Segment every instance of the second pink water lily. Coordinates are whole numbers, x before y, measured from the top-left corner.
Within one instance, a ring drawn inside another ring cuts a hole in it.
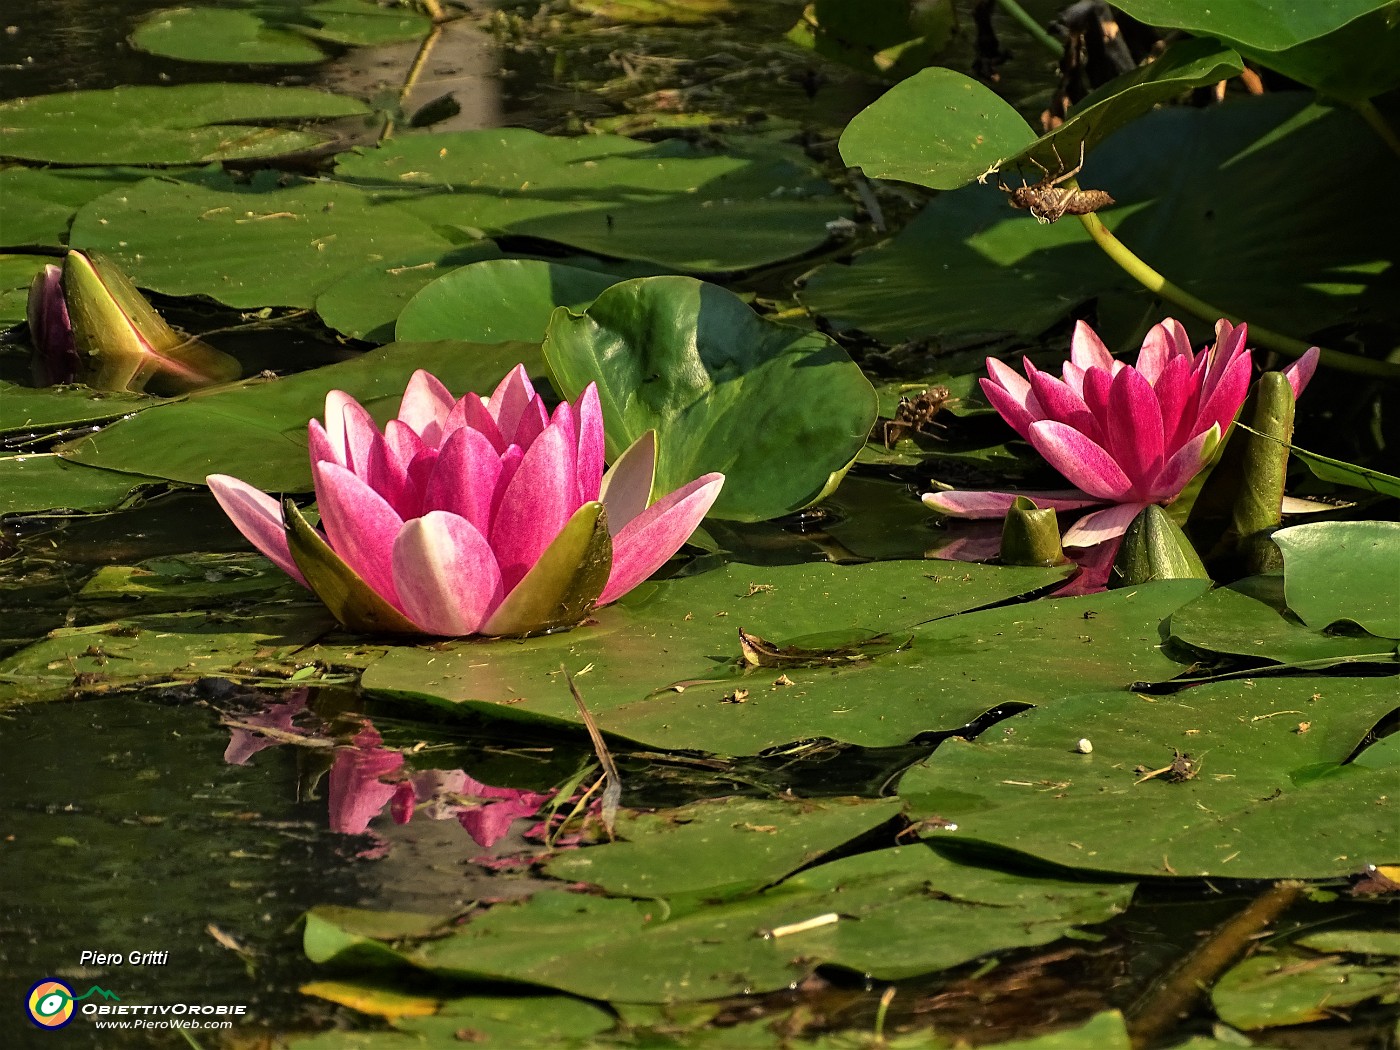
[[[413,374],[397,415],[382,431],[359,403],[339,390],[327,395],[325,423],[309,423],[309,445],[322,532],[312,529],[289,501],[282,503],[237,478],[214,474],[206,480],[223,508],[246,537],[278,566],[317,593],[343,625],[356,630],[448,636],[524,634],[577,624],[595,607],[613,602],[652,574],[688,540],[719,494],[725,476],[710,473],[651,503],[656,456],[655,436],[649,432],[626,450],[605,475],[603,418],[596,387],[590,385],[575,402],[562,401],[550,415],[520,365],[485,399],[472,392],[456,400],[439,380],[423,370]]]
[[[1181,323],[1169,318],[1150,330],[1134,366],[1115,360],[1089,325],[1079,321],[1072,338],[1071,353],[1059,380],[1024,361],[1025,378],[999,360],[987,359],[989,377],[980,381],[984,393],[1003,418],[1076,488],[1043,492],[985,492],[954,490],[926,494],[923,502],[946,515],[969,518],[1002,518],[1017,495],[1029,496],[1038,506],[1067,511],[1109,504],[1080,518],[1064,535],[1065,546],[1086,548],[1121,535],[1144,506],[1171,503],[1210,461],[1246,397],[1251,379],[1251,353],[1246,347],[1247,326],[1218,321],[1214,346],[1196,354]],[[1318,353],[1315,347],[1284,372],[1297,397],[1315,370]]]

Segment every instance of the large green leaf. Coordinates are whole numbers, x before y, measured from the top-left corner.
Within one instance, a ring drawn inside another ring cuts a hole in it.
[[[105,166],[76,168],[38,168],[15,165],[0,170],[0,230],[6,245],[60,246],[67,243],[68,229],[76,210],[88,201],[114,189],[127,187],[152,175],[150,168]]]
[[[878,411],[874,389],[841,347],[824,335],[766,321],[728,290],[687,277],[659,277],[631,280],[608,288],[581,316],[562,308],[553,315],[543,351],[562,388],[573,398],[590,382],[598,383],[611,459],[649,430],[657,431],[659,446],[655,493],[664,494],[712,470],[726,473],[725,486],[711,513],[717,517],[759,521],[796,510],[821,496],[861,450]]]
[[[759,568],[735,564],[703,575],[645,586],[595,614],[596,623],[528,642],[454,643],[428,650],[398,646],[366,671],[362,685],[374,693],[436,703],[503,718],[578,723],[577,710],[557,674],[559,665],[593,668],[578,685],[603,731],[657,747],[748,754],[807,738],[832,738],[868,746],[899,745],[926,731],[953,730],[1004,702],[1047,703],[1091,689],[1170,679],[1184,668],[1161,654],[1160,622],[1205,587],[1197,581],[1175,581],[1127,591],[952,615],[1046,585],[1063,571],[918,562],[886,562],[845,567],[819,564]],[[779,645],[797,644],[815,659],[742,671],[738,628]],[[867,659],[847,659],[841,646],[874,638],[890,642]]]
[[[402,309],[395,327],[395,338],[404,341],[459,339],[485,343],[505,341],[543,342],[552,312],[559,306],[582,312],[602,291],[623,279],[616,276],[557,263],[525,259],[499,259],[481,262],[452,271],[428,284]]]
[[[131,43],[142,51],[188,61],[222,63],[312,63],[324,60],[328,55],[312,41],[321,40],[340,45],[375,45],[417,39],[432,26],[427,16],[404,5],[383,6],[364,0],[327,0],[310,4],[289,0],[250,3],[245,9],[171,8],[151,13],[139,24],[131,36]]]
[[[825,963],[886,980],[940,970],[1000,949],[1047,943],[1081,924],[1103,921],[1123,909],[1133,889],[1130,883],[1079,883],[1012,875],[950,861],[924,845],[876,851],[812,867],[755,896],[691,910],[669,908],[664,900],[644,902],[555,891],[540,892],[526,902],[499,904],[453,930],[450,936],[379,953],[446,978],[511,980],[549,986],[591,998],[624,1002],[683,1002],[783,988]],[[304,945],[313,962],[337,962],[370,939],[354,932],[360,918],[345,908],[325,915],[318,908],[309,916]],[[774,937],[763,933],[835,911],[838,920],[806,932]]]
[[[1393,0],[1345,0],[1341,2],[1278,4],[1254,1],[1206,6],[1187,0],[1129,0],[1118,6],[1137,19],[1156,26],[1186,29],[1197,36],[1215,37],[1238,48],[1249,59],[1303,83],[1328,96],[1360,100],[1376,96],[1400,84],[1400,4]]]
[[[342,276],[371,264],[388,262],[406,255],[432,258],[453,247],[424,223],[391,209],[376,206],[366,193],[326,180],[277,189],[277,180],[259,180],[252,186],[237,186],[219,175],[196,181],[149,180],[99,197],[84,205],[73,222],[69,241],[74,248],[97,250],[112,258],[142,287],[173,295],[206,295],[228,305],[243,307],[278,306],[313,307],[318,294]]]
[[[901,180],[948,191],[967,184],[1033,143],[1038,136],[1014,109],[981,83],[947,68],[928,68],[899,83],[850,121],[840,140],[841,155],[847,164],[861,167],[867,177]]]
[[[0,156],[67,164],[127,164],[174,165],[275,156],[313,147],[326,140],[318,133],[257,126],[254,122],[312,120],[367,114],[368,108],[357,100],[308,88],[216,83],[158,87],[132,86],[31,97],[0,102],[0,126],[5,127]]]
[[[1342,765],[1373,726],[1396,706],[1394,678],[1264,678],[1202,685],[1168,696],[1092,693],[1049,704],[994,727],[973,744],[950,738],[925,764],[906,773],[900,789],[916,815],[936,814],[959,825],[958,837],[999,846],[1070,867],[1135,874],[1256,878],[1325,878],[1396,859],[1393,802],[1400,785],[1395,767],[1368,765],[1366,752],[1352,764]],[[1179,750],[1200,764],[1174,777],[1167,772]],[[1086,738],[1093,747],[1087,754],[1075,743]]]
[[[312,488],[306,441],[307,421],[323,416],[326,392],[337,388],[354,396],[382,421],[394,415],[411,373],[420,368],[431,371],[459,395],[470,389],[488,393],[506,371],[522,360],[537,375],[541,368],[537,348],[516,344],[475,345],[453,341],[427,344],[391,344],[351,360],[270,382],[252,381],[219,392],[168,402],[62,447],[61,455],[74,462],[200,485],[210,473],[229,473],[269,492],[304,492]]]
[[[395,258],[376,261],[342,274],[316,296],[316,312],[327,325],[350,337],[380,343],[393,342],[396,319],[405,305],[425,286],[459,267],[500,256],[500,250],[492,240],[483,240],[446,250],[427,249]]]
[[[1170,629],[1172,637],[1199,650],[1248,656],[1291,665],[1303,665],[1318,668],[1341,663],[1364,662],[1394,663],[1400,656],[1395,640],[1360,634],[1328,634],[1321,628],[1310,628],[1285,617],[1265,603],[1227,587],[1212,591],[1172,614]]]
[[[251,10],[182,7],[152,12],[136,27],[130,38],[132,45],[139,50],[164,57],[196,62],[231,63],[295,64],[317,63],[326,60],[326,53],[312,41],[298,33],[270,25]]]
[[[1151,25],[1185,29],[1199,36],[1214,36],[1240,42],[1262,50],[1279,51],[1325,35],[1373,11],[1393,6],[1393,0],[1329,0],[1325,3],[1306,2],[1281,4],[1260,0],[1204,5],[1192,0],[1122,0],[1117,6],[1135,18]]]
[[[620,840],[606,849],[589,849],[562,853],[545,866],[550,876],[571,882],[586,882],[616,896],[672,898],[702,894],[706,902],[747,894],[774,883],[818,858],[899,815],[901,807],[897,799],[797,801],[719,798],[660,813],[626,813],[618,822],[614,831]]]
[[[1246,1031],[1279,1026],[1302,1024],[1336,1017],[1340,1011],[1372,998],[1393,1004],[1400,995],[1400,960],[1393,958],[1371,962],[1352,961],[1291,946],[1279,951],[1264,951],[1251,956],[1224,973],[1211,991],[1212,1004],[1223,1022]],[[1331,938],[1331,950],[1366,955],[1365,945],[1374,934],[1368,930],[1337,930]]]
[[[165,402],[152,396],[120,392],[103,392],[75,386],[36,389],[0,381],[0,435],[17,436],[121,417]]]
[[[1185,289],[1249,321],[1300,336],[1364,317],[1387,318],[1400,290],[1400,272],[1387,261],[1400,232],[1400,212],[1350,188],[1357,170],[1369,171],[1380,184],[1400,179],[1400,163],[1353,112],[1310,102],[1304,93],[1285,93],[1203,109],[1159,109],[1118,132],[1090,157],[1080,183],[1110,192],[1119,203],[1098,215],[1131,250]],[[951,345],[997,335],[1031,336],[1093,297],[1101,317],[1122,318],[1121,331],[1106,333],[1110,341],[1124,337],[1145,316],[1160,318],[1162,310],[1138,284],[1110,263],[1072,219],[1045,226],[1009,208],[1002,194],[988,186],[971,186],[939,197],[891,243],[863,254],[850,266],[828,265],[815,272],[802,297],[810,307],[840,328],[857,327],[888,342],[934,338]],[[1279,229],[1289,230],[1289,251],[1278,250]]]
[[[0,661],[0,705],[61,697],[77,689],[96,692],[143,682],[192,681],[213,674],[256,677],[260,666],[311,664],[307,649],[332,628],[334,623],[322,607],[310,603],[247,616],[232,615],[225,610],[157,614],[123,623],[103,623],[82,627],[56,629],[42,640]],[[355,657],[348,651],[339,659],[352,664]]]
[[[0,456],[0,516],[48,511],[95,511],[111,509],[124,501],[131,492],[142,485],[156,483],[160,479],[136,477],[132,474],[88,468],[69,463],[52,454]]]
[[[1375,637],[1400,639],[1400,522],[1360,521],[1356,522],[1324,522],[1296,526],[1274,533],[1274,541],[1283,552],[1287,606],[1311,627],[1319,631],[1339,622],[1355,623]]]
[[[642,260],[694,272],[734,271],[802,255],[827,240],[827,222],[849,215],[849,207],[797,152],[787,150],[750,154],[710,152],[676,139],[650,144],[615,136],[551,137],[523,129],[502,129],[403,137],[338,160],[337,174],[426,222],[463,229],[543,238],[607,256]]]

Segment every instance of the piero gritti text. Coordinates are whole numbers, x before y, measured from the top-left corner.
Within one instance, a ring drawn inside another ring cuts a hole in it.
[[[108,966],[162,966],[168,963],[169,951],[133,951],[124,954],[119,952],[113,953],[84,950],[80,953],[79,966]]]

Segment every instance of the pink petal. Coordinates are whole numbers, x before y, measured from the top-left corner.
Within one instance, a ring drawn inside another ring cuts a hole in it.
[[[1108,417],[1110,399],[1114,377],[1109,371],[1102,369],[1093,369],[1085,373],[1081,395],[1092,417],[1097,421],[1106,421]]]
[[[329,799],[330,825],[334,831],[350,834],[364,833],[370,822],[395,794],[397,786],[383,783],[379,777],[398,770],[403,764],[402,753],[379,746],[383,738],[367,725],[355,738],[351,747],[337,747],[329,776]]]
[[[607,514],[610,534],[614,536],[647,508],[654,482],[656,455],[656,435],[654,430],[649,430],[623,452],[603,479],[599,492]]]
[[[1046,418],[1056,420],[1088,435],[1096,441],[1101,439],[1099,422],[1090,412],[1084,400],[1076,394],[1063,382],[1035,368],[1027,361],[1029,382]],[[1086,383],[1090,382],[1091,373],[1086,376]]]
[[[500,382],[487,401],[486,405],[500,432],[508,441],[516,432],[526,408],[536,395],[524,365],[520,364],[510,371]]]
[[[578,428],[578,448],[577,467],[579,487],[579,496],[581,503],[590,502],[598,499],[604,470],[606,453],[604,423],[598,391],[595,383],[589,383],[576,403],[575,416]]]
[[[343,391],[333,390],[327,394],[325,427],[336,462],[359,474],[367,467],[369,446],[380,433],[378,426],[366,410],[352,397]]]
[[[320,421],[313,418],[308,423],[308,445],[311,463],[326,462],[333,462],[345,467],[343,449],[337,449]]]
[[[511,443],[527,449],[550,423],[550,417],[541,399],[536,395],[531,398],[522,412],[513,436],[508,436]],[[560,403],[561,408],[569,404],[565,401]],[[572,414],[572,406],[569,406],[569,413]],[[571,420],[570,427],[574,428]]]
[[[1148,491],[1142,497],[1153,502],[1169,502],[1175,499],[1204,466],[1214,452],[1221,432],[1218,425],[1203,432],[1184,445],[1165,463]]]
[[[406,523],[394,541],[392,556],[394,581],[404,614],[428,633],[457,638],[474,633],[504,597],[497,560],[484,536],[465,518],[442,511],[434,511]]]
[[[1040,509],[1072,510],[1100,504],[1101,500],[1073,490],[1001,492],[1000,491],[953,490],[928,493],[922,496],[922,502],[934,510],[952,517],[975,519],[1003,518],[1017,497],[1027,497]]]
[[[1168,323],[1176,323],[1169,319],[1151,328],[1144,340],[1136,362],[1136,369],[1154,386],[1163,370],[1175,355],[1175,348],[1172,336],[1167,327]]]
[[[1041,455],[1074,485],[1089,495],[1107,501],[1117,501],[1131,489],[1131,481],[1104,448],[1084,434],[1057,420],[1042,420],[1032,425],[1030,439],[1032,444]]]
[[[491,847],[508,833],[510,826],[517,819],[536,815],[543,803],[534,804],[524,801],[505,800],[481,804],[462,809],[458,814],[458,822],[476,843],[485,848]]]
[[[370,446],[367,467],[361,474],[369,486],[385,498],[403,520],[421,514],[421,492],[418,486],[410,482],[408,471],[410,460],[401,456],[398,449],[404,445],[403,440],[389,441],[386,437],[378,439]],[[397,420],[391,420],[389,426],[411,436],[414,441],[418,441],[417,435],[406,425]]]
[[[1221,381],[1223,376],[1245,351],[1245,344],[1247,336],[1247,325],[1234,326],[1228,320],[1220,319],[1216,326],[1216,344],[1206,353],[1209,364],[1203,380],[1203,389],[1209,394]]]
[[[1286,367],[1283,371],[1293,390],[1295,400],[1299,397],[1310,381],[1315,372],[1320,356],[1320,349],[1314,346],[1304,353],[1298,360]]]
[[[622,596],[657,570],[679,549],[696,529],[719,495],[725,479],[723,474],[712,473],[695,480],[654,503],[620,530],[613,538],[613,562],[608,582],[596,604],[602,606]]]
[[[390,800],[390,815],[394,823],[398,825],[404,825],[410,822],[414,814],[416,799],[415,785],[408,781],[403,781],[396,786]]]
[[[1030,389],[1029,384],[1021,380],[1025,388],[1024,398],[1020,398],[1000,385],[994,380],[985,378],[980,380],[980,386],[989,403],[1014,430],[1023,438],[1027,437],[1030,425],[1035,419],[1044,417]],[[994,359],[989,359],[989,369]]]
[[[385,500],[356,475],[334,463],[319,463],[314,469],[319,512],[330,546],[367,585],[396,608],[400,608],[393,581],[392,556],[394,540],[403,526],[403,520]]]
[[[1052,592],[1055,597],[1066,597],[1101,592],[1107,588],[1114,560],[1121,545],[1121,536],[1107,539],[1091,546],[1077,550],[1071,557],[1080,569],[1066,584]]]
[[[1251,354],[1247,351],[1236,357],[1218,378],[1214,385],[1204,391],[1205,397],[1197,412],[1196,420],[1190,432],[1194,434],[1218,424],[1223,432],[1236,417],[1248,393],[1251,380],[1252,366]]]
[[[450,512],[467,520],[482,536],[490,533],[496,493],[502,467],[501,458],[486,435],[465,426],[451,433],[438,454],[423,495],[422,513],[437,510]]]
[[[430,445],[441,444],[443,426],[454,404],[454,399],[446,387],[433,375],[420,369],[413,374],[404,392],[397,418]]]
[[[1163,430],[1161,405],[1151,384],[1136,369],[1124,367],[1112,380],[1106,423],[1107,450],[1136,487],[1143,487],[1156,475],[1164,460]]]
[[[552,426],[547,428],[524,454],[517,469],[499,498],[490,536],[492,546],[496,552],[507,593],[523,578],[579,507],[575,467],[577,450],[576,437],[566,428]]]
[[[288,693],[290,698],[283,702],[266,705],[256,712],[247,715],[238,720],[247,725],[279,730],[285,733],[298,733],[293,721],[296,716],[306,710],[307,689],[299,688]],[[245,765],[252,756],[262,750],[279,745],[282,741],[276,740],[253,729],[230,727],[230,739],[223,757],[227,764]]]
[[[289,550],[280,502],[242,481],[231,476],[215,474],[207,477],[206,482],[221,507],[246,539],[283,571],[303,586],[307,585]]]
[[[1188,431],[1194,425],[1197,397],[1191,373],[1191,360],[1189,356],[1176,355],[1171,358],[1155,382],[1154,387],[1161,413],[1164,455],[1169,456],[1185,441],[1191,436]]]
[[[1070,360],[1086,371],[1095,368],[1104,369],[1112,373],[1116,362],[1102,341],[1088,324],[1082,320],[1077,322],[1071,340],[1071,353]]]
[[[470,392],[455,404],[444,427],[444,436],[462,427],[469,427],[480,432],[488,438],[499,454],[504,452],[508,445],[487,404],[475,392]]]
[[[1134,519],[1147,504],[1141,503],[1121,503],[1088,514],[1078,520],[1065,532],[1062,542],[1065,547],[1090,547],[1122,535]]]

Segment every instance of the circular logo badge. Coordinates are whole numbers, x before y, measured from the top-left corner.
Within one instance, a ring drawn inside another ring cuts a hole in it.
[[[71,988],[59,980],[48,978],[35,983],[28,993],[27,1008],[30,1018],[35,1025],[44,1028],[54,1029],[63,1027],[70,1023],[75,1012],[73,992]]]

